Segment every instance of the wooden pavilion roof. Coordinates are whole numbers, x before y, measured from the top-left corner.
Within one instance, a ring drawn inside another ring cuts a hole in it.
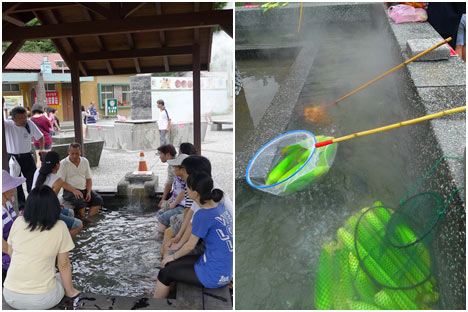
[[[200,49],[200,70],[209,70],[213,28],[218,25],[232,37],[233,10],[214,10],[214,3],[200,2],[181,3],[177,2],[109,2],[103,3],[83,2],[2,2],[3,30],[3,41],[13,42],[3,54],[3,70],[25,41],[50,38],[69,68],[74,61],[78,62],[80,76],[94,76],[128,74],[186,71],[192,71],[192,53],[194,45],[198,45]],[[40,21],[41,26],[24,26],[35,17]]]

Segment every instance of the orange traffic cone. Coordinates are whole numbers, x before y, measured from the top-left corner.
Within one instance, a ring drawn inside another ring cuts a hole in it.
[[[138,169],[138,171],[148,171],[147,165],[145,160],[144,159],[144,153],[142,152],[140,152],[140,159]]]

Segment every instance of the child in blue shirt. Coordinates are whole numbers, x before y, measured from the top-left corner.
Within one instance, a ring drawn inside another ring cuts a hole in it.
[[[217,288],[227,285],[232,280],[233,252],[233,228],[232,215],[220,201],[224,193],[218,189],[213,189],[213,180],[207,173],[192,173],[187,180],[188,197],[197,202],[201,209],[194,214],[192,225],[192,233],[187,243],[174,253],[165,257],[162,262],[163,269],[159,272],[154,298],[166,298],[169,294],[171,282],[182,282],[206,288]],[[207,248],[202,256],[186,256],[195,247],[199,239],[204,239]]]

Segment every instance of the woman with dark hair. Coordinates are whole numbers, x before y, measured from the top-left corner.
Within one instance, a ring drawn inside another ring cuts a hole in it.
[[[31,119],[36,125],[43,135],[44,141],[44,151],[48,151],[52,149],[52,140],[50,134],[51,125],[47,117],[43,116],[44,112],[42,105],[36,104],[32,108],[32,115]],[[40,144],[38,140],[33,139],[36,153],[36,167],[40,167],[41,163],[40,151]]]
[[[57,195],[62,188],[74,194],[76,198],[83,198],[83,193],[61,179],[57,174],[60,167],[60,158],[58,153],[54,151],[50,151],[45,156],[41,168],[37,169],[34,175],[32,187],[33,189],[44,185],[51,187]],[[70,231],[72,238],[76,236],[81,231],[83,227],[82,221],[74,217],[73,209],[63,208],[60,215],[60,220],[65,222]]]
[[[64,295],[73,298],[81,292],[74,288],[72,281],[72,272],[69,259],[69,251],[75,247],[64,221],[59,220],[61,208],[58,199],[54,191],[45,184],[32,190],[27,199],[24,211],[24,216],[19,216],[13,224],[8,239],[8,252],[11,257],[10,267],[4,284],[3,295],[6,302],[15,309],[48,309],[53,307],[61,301]],[[55,265],[56,261],[60,273],[55,274]]]
[[[233,250],[233,238],[232,215],[221,202],[224,193],[218,189],[213,189],[213,180],[207,173],[194,173],[189,176],[187,183],[189,197],[201,207],[194,215],[192,225],[192,233],[187,243],[180,249],[173,254],[165,256],[161,264],[162,268],[159,273],[154,295],[155,298],[166,298],[169,293],[171,282],[182,282],[206,288],[217,288],[227,285],[232,280]],[[205,252],[200,256],[186,256],[195,247],[200,239],[204,239],[206,246]]]
[[[197,149],[196,148],[193,144],[188,142],[183,142],[185,143],[181,143],[179,149],[179,154],[185,154],[190,156],[193,155],[198,155]]]
[[[188,240],[190,238],[193,216],[200,208],[198,204],[189,198],[188,194],[186,194],[185,201],[186,211],[182,220],[176,220],[171,227],[175,230],[176,236],[168,239],[163,248],[164,251],[168,250],[172,251],[180,249]],[[191,155],[193,156],[185,157],[180,163],[170,163],[175,166],[176,175],[181,176],[184,180],[188,180],[189,176],[198,172],[203,172],[211,176],[211,163],[205,156]],[[233,207],[232,202],[227,194],[224,195],[221,200],[222,203],[232,215]],[[215,188],[222,190],[221,186],[213,180],[214,189]],[[192,252],[202,252],[203,248],[202,244]]]

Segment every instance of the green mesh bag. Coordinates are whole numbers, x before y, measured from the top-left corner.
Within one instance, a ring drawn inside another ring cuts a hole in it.
[[[428,178],[445,158],[455,158],[444,156],[413,186],[400,202],[397,208],[390,208],[379,201],[374,202],[370,207],[366,207],[347,219],[342,227],[337,230],[336,241],[324,244],[318,265],[315,287],[315,308],[320,309],[338,309],[361,310],[381,309],[398,310],[435,309],[439,300],[438,286],[434,274],[436,270],[431,252],[433,239],[437,228],[441,221],[455,194],[462,188],[452,191],[445,202],[441,194],[437,193],[437,183]]]

